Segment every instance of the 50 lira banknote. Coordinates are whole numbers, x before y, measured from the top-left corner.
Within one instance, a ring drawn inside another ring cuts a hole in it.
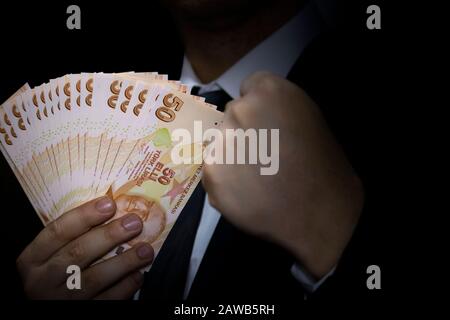
[[[193,133],[195,121],[200,121],[205,129],[220,126],[223,114],[201,99],[190,94],[190,88],[176,81],[168,80],[167,76],[152,72],[144,73],[127,72],[114,74],[100,73],[86,73],[66,75],[32,88],[26,83],[0,106],[0,149],[42,222],[46,225],[66,212],[91,200],[106,194],[114,198],[117,204],[115,219],[132,212],[140,216],[143,221],[143,232],[136,238],[118,247],[105,258],[120,253],[136,243],[144,241],[150,243],[157,254],[173,225],[201,178],[202,163],[194,160],[188,164],[176,164],[171,156],[174,145],[171,133],[181,128]],[[202,157],[204,141],[199,138],[184,147],[195,150],[191,157]]]

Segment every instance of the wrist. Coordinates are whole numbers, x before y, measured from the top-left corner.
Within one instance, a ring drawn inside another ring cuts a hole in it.
[[[304,211],[301,217],[307,217],[300,220],[295,227],[290,226],[291,231],[284,241],[285,246],[294,256],[299,263],[313,276],[318,280],[328,273],[332,268],[336,266],[352,235],[361,214],[364,201],[364,192],[361,184],[357,183],[346,196],[341,195],[334,198],[329,197],[327,201],[321,201],[322,205],[314,208],[307,215]]]

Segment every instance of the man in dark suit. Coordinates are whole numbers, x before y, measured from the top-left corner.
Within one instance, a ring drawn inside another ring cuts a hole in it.
[[[128,215],[113,223],[98,227],[115,213],[115,204],[108,197],[93,201],[65,215],[45,228],[18,258],[18,267],[23,279],[26,293],[33,298],[128,298],[141,288],[140,298],[173,301],[184,299],[203,302],[250,301],[268,302],[303,301],[305,295],[312,294],[339,272],[342,257],[356,227],[363,209],[364,195],[362,184],[352,165],[352,146],[348,139],[351,127],[346,116],[352,112],[336,79],[342,61],[335,38],[327,36],[326,27],[312,2],[291,0],[263,1],[255,7],[252,1],[228,0],[207,1],[174,0],[167,2],[180,28],[186,49],[181,80],[194,86],[195,93],[225,109],[224,128],[275,128],[280,130],[280,171],[274,176],[261,176],[256,166],[232,165],[207,165],[204,169],[203,187],[199,186],[181,214],[149,273],[143,278],[137,270],[153,260],[153,248],[141,243],[125,253],[101,264],[90,266],[92,262],[117,245],[135,237],[142,230],[142,223],[136,215]],[[71,264],[82,266],[83,289],[71,292],[65,288],[65,267]]]

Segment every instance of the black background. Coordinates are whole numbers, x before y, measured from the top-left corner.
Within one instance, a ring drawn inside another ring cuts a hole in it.
[[[26,81],[33,86],[68,73],[90,72],[155,71],[177,77],[181,63],[183,49],[174,24],[167,11],[154,1],[127,0],[120,2],[66,1],[2,2],[0,25],[1,44],[0,55],[0,100],[4,101]],[[361,112],[355,115],[354,122],[361,122],[365,140],[361,144],[367,168],[365,178],[370,180],[374,192],[369,192],[370,200],[377,200],[376,213],[370,217],[370,228],[363,237],[361,260],[381,266],[382,272],[382,291],[368,291],[356,301],[348,301],[343,304],[345,311],[361,304],[378,308],[398,299],[396,288],[404,274],[397,270],[394,260],[404,253],[397,242],[401,241],[396,223],[405,216],[398,199],[402,189],[403,171],[405,164],[398,155],[405,136],[400,115],[406,110],[400,99],[400,61],[408,57],[399,57],[398,47],[408,34],[399,22],[401,13],[383,1],[346,1],[340,7],[340,27],[352,40],[352,49],[355,57],[354,64],[348,66],[348,73],[341,77],[354,77],[365,84],[366,91],[355,93],[361,101]],[[15,271],[15,259],[23,249],[36,235],[42,226],[3,157],[0,157],[0,213],[3,217],[1,237],[2,291],[6,299],[17,301],[12,305],[20,308],[23,297],[19,279]],[[366,27],[366,7],[371,4],[378,4],[382,10],[382,30],[369,31]],[[81,30],[67,30],[66,25],[66,9],[71,3],[81,6]],[[352,270],[361,274],[361,286],[365,286],[366,270]],[[117,304],[101,304],[107,309],[117,310]],[[333,292],[337,297],[346,290],[345,282],[340,292]],[[92,304],[85,303],[81,306],[92,307]],[[47,303],[43,306],[55,307]]]

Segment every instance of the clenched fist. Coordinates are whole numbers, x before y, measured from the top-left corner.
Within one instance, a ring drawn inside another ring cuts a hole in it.
[[[17,266],[23,280],[25,292],[32,299],[124,299],[129,298],[142,286],[143,276],[138,270],[151,263],[154,256],[153,248],[149,245],[143,243],[137,244],[131,249],[117,256],[93,265],[91,264],[117,246],[135,237],[141,233],[143,225],[141,220],[136,214],[129,214],[111,222],[103,224],[113,216],[116,210],[115,202],[106,196],[86,204],[65,214],[44,228],[29,246],[22,253],[17,260]],[[81,289],[69,290],[66,284],[67,275],[66,270],[69,265],[78,265],[81,270]]]
[[[363,204],[363,187],[347,159],[342,149],[331,133],[318,107],[301,88],[282,78],[266,73],[256,73],[245,80],[241,85],[241,98],[230,102],[226,107],[223,130],[236,128],[279,129],[279,172],[274,175],[261,175],[259,165],[249,165],[205,164],[204,170],[203,183],[208,193],[211,204],[235,225],[247,231],[274,241],[288,249],[311,274],[319,278],[329,272],[337,263],[352,234],[361,213]]]

